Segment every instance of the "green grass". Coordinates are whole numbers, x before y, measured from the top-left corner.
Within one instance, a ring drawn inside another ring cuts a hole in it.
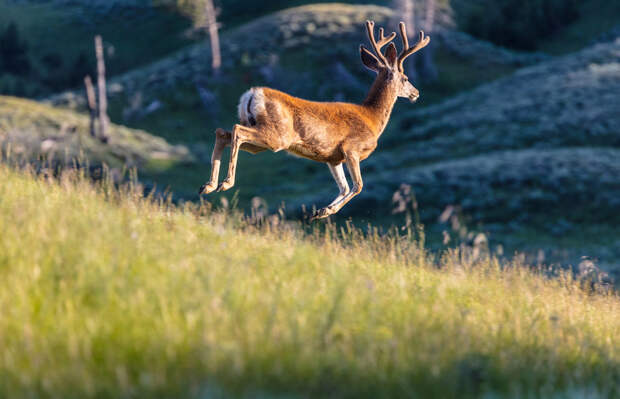
[[[208,204],[177,207],[143,198],[127,188],[119,193],[108,185],[96,186],[68,171],[58,183],[0,166],[0,284],[0,397],[224,397],[242,395],[249,397],[473,397],[489,393],[501,396],[560,397],[612,397],[619,394],[617,382],[620,377],[620,301],[616,294],[586,291],[566,273],[550,278],[517,264],[501,265],[484,255],[475,260],[472,252],[450,252],[435,261],[412,239],[344,232],[340,240],[334,232],[305,234],[295,225],[281,221],[279,227],[254,227],[234,215],[210,211]]]

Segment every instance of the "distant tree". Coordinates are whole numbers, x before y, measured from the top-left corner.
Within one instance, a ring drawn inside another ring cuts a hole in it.
[[[415,41],[417,37],[417,27],[415,11],[415,4],[414,0],[393,0],[392,5],[394,11],[394,19],[391,24],[392,26],[396,27],[401,20],[406,24],[409,42]],[[404,64],[405,72],[410,79],[414,81],[417,80],[418,76],[416,69],[416,64],[415,60],[418,55],[413,55],[411,60],[407,63]]]
[[[17,26],[14,22],[11,22],[5,31],[0,36],[0,66],[3,71],[9,73],[16,75],[26,75],[31,71],[31,66],[27,54],[28,47],[26,42],[21,40]]]
[[[393,0],[392,5],[395,12],[392,24],[395,27],[401,21],[405,22],[410,43],[417,41],[419,30],[424,30],[426,34],[430,36],[433,31],[435,23],[436,5],[436,0]],[[418,54],[413,55],[413,60],[405,65],[405,71],[409,78],[415,81],[419,78],[423,79],[425,84],[437,80],[438,74],[433,59],[433,41],[431,44]],[[424,24],[420,24],[416,11],[416,6],[421,4],[425,6]]]
[[[91,77],[88,75],[84,77],[85,91],[86,91],[87,105],[89,109],[90,120],[89,127],[90,135],[95,138],[97,135],[96,131],[97,109],[95,93]]]
[[[97,61],[97,69],[98,99],[99,139],[103,142],[107,142],[109,139],[108,131],[109,123],[109,118],[107,112],[107,93],[104,56],[103,45],[101,36],[97,35],[95,38],[95,46]]]
[[[435,41],[430,43],[424,51],[420,52],[420,74],[426,83],[437,81],[438,73],[434,61],[433,53],[437,42]],[[435,26],[436,4],[436,0],[426,0],[426,10],[424,28],[426,34],[431,36]]]
[[[210,39],[212,58],[212,66],[214,74],[218,74],[221,67],[221,55],[217,17],[217,11],[212,0],[158,0],[155,4],[168,5],[173,5],[182,13],[192,19],[195,28],[201,29],[207,32]]]
[[[204,17],[205,29],[209,32],[212,54],[212,67],[215,74],[219,73],[221,66],[221,55],[219,39],[218,27],[215,8],[212,0],[202,0],[204,3]]]

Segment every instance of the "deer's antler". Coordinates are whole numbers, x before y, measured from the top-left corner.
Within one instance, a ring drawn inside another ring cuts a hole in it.
[[[400,72],[404,72],[403,64],[406,58],[428,45],[430,41],[430,37],[425,36],[423,31],[420,31],[419,35],[419,39],[415,46],[409,47],[408,39],[407,34],[406,27],[404,22],[400,22],[399,26],[403,44],[403,49],[401,53],[398,58],[398,67]]]
[[[374,21],[367,21],[366,24],[367,32],[370,43],[375,53],[374,54],[368,50],[363,46],[361,46],[362,50],[366,52],[369,55],[373,57],[378,61],[387,66],[388,62],[384,55],[382,53],[380,49],[390,42],[396,37],[396,33],[392,32],[389,36],[385,37],[383,28],[379,28],[379,42],[376,41],[374,33],[374,29],[375,25]]]

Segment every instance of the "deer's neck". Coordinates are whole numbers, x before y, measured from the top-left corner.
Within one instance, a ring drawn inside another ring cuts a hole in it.
[[[377,136],[379,136],[384,130],[389,120],[395,103],[397,99],[397,95],[390,88],[385,78],[381,76],[378,76],[372,86],[367,96],[362,105],[367,108],[376,121]]]

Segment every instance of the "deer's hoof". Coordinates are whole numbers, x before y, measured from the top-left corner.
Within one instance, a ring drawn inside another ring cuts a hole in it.
[[[218,192],[226,191],[227,190],[231,188],[234,184],[226,180],[225,180],[218,186],[217,191]]]
[[[199,195],[206,194],[208,194],[214,191],[215,191],[216,187],[215,185],[204,184],[200,187],[199,191]]]
[[[318,220],[319,219],[323,219],[328,217],[333,213],[327,208],[322,208],[315,212],[315,214],[311,217],[310,221]]]

